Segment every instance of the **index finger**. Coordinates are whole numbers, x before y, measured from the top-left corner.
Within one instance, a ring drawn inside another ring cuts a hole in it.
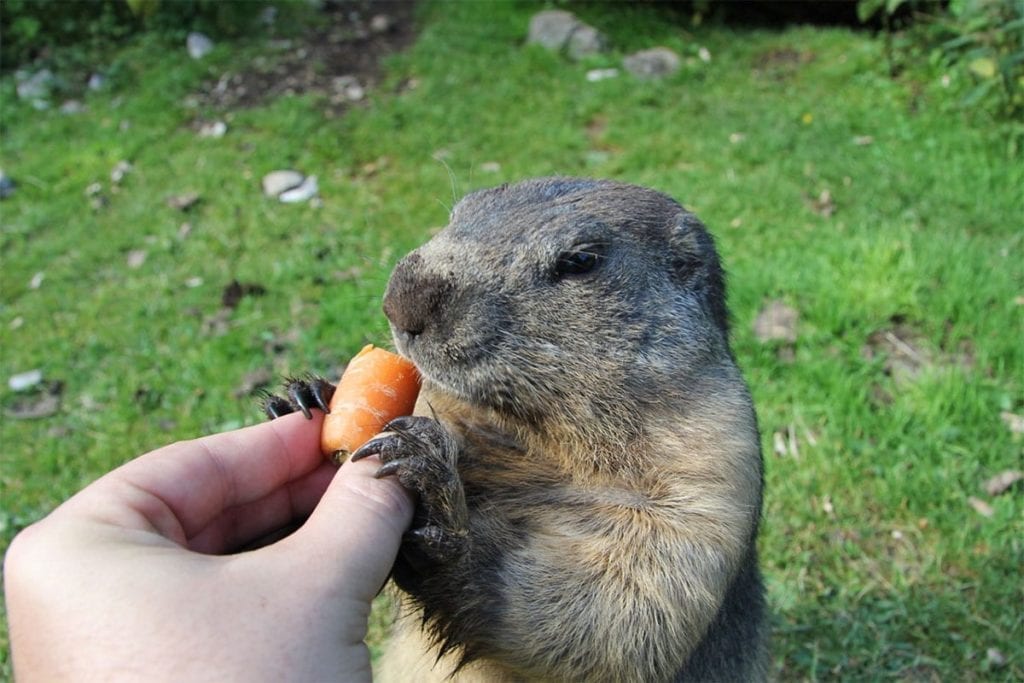
[[[308,421],[300,412],[250,427],[172,444],[142,456],[113,471],[84,490],[69,502],[68,506],[86,505],[91,513],[117,525],[154,531],[182,545],[229,508],[263,498],[278,488],[309,473],[324,462],[319,443],[322,415]]]

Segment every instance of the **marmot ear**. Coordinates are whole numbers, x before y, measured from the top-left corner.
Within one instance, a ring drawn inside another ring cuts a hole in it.
[[[712,237],[698,218],[691,213],[684,211],[676,216],[669,237],[673,277],[680,285],[700,295],[707,311],[724,332],[728,330],[728,315],[726,306],[724,272]]]

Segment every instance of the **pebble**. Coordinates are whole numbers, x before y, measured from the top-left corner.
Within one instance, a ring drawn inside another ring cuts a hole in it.
[[[16,184],[14,180],[8,176],[0,169],[0,199],[5,199],[11,196],[16,188]]]
[[[293,170],[276,170],[265,175],[262,180],[262,188],[265,195],[272,198],[277,198],[284,192],[297,187],[302,184],[305,179],[303,174]]]
[[[59,109],[60,113],[67,115],[71,115],[81,113],[85,108],[81,101],[73,99],[64,102]]]
[[[589,82],[595,82],[618,77],[619,73],[619,70],[615,68],[605,68],[603,69],[595,69],[589,70],[586,74],[586,80]]]
[[[88,81],[87,86],[90,91],[99,91],[105,87],[107,80],[105,76],[99,73],[92,73]]]
[[[572,33],[568,41],[567,54],[573,60],[578,61],[592,55],[598,54],[605,49],[607,42],[604,36],[594,27],[581,23]]]
[[[44,110],[50,107],[49,99],[56,84],[56,79],[51,70],[45,68],[33,73],[23,70],[15,71],[15,77],[17,82],[16,91],[19,99],[29,101],[36,110]]]
[[[361,101],[365,96],[365,90],[356,77],[351,75],[346,75],[337,77],[332,80],[332,87],[335,92],[350,101]]]
[[[24,391],[38,385],[42,380],[42,372],[37,368],[32,370],[16,374],[11,376],[8,381],[8,385],[11,390],[17,392]]]
[[[528,30],[527,43],[540,45],[547,49],[560,52],[564,50],[571,59],[579,60],[602,51],[607,47],[607,40],[597,29],[583,22],[570,12],[562,10],[545,10],[532,15]]]
[[[677,72],[681,66],[681,60],[677,53],[667,47],[656,47],[637,52],[624,58],[623,63],[624,68],[638,78],[644,80],[653,80],[669,76]]]
[[[187,50],[190,56],[194,59],[200,59],[207,55],[213,49],[214,45],[213,41],[206,35],[198,32],[192,32],[187,35],[186,44]]]
[[[540,45],[550,50],[559,51],[566,45],[571,35],[581,23],[571,12],[560,10],[547,10],[536,13],[530,20],[528,32],[527,43]]]
[[[296,203],[312,199],[318,194],[318,182],[316,176],[308,176],[301,184],[278,195],[278,199],[282,202],[287,203]]]
[[[132,166],[127,160],[120,160],[111,171],[110,178],[113,183],[118,184],[123,180],[126,175],[132,171]]]
[[[198,134],[200,138],[213,138],[215,139],[223,137],[227,131],[227,126],[225,122],[218,120],[205,123],[199,128]]]
[[[384,33],[390,31],[394,25],[393,20],[388,15],[382,14],[377,14],[371,18],[369,26],[371,32],[376,33]]]

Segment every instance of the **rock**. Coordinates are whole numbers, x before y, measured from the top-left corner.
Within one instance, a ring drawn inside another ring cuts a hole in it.
[[[81,113],[85,108],[81,101],[73,99],[64,102],[59,109],[60,113],[67,115],[71,115]]]
[[[346,75],[337,77],[332,80],[332,87],[334,91],[345,99],[351,101],[357,101],[362,100],[365,96],[365,90],[356,77],[352,75]]]
[[[391,30],[395,24],[391,17],[385,14],[377,14],[372,17],[370,21],[369,28],[372,33],[385,33]]]
[[[192,32],[187,35],[186,44],[187,50],[190,56],[194,59],[200,59],[207,55],[213,49],[214,45],[213,41],[204,34],[197,32]]]
[[[42,270],[34,274],[29,283],[29,288],[33,290],[38,290],[41,286],[45,278],[45,274]]]
[[[988,480],[984,486],[986,492],[991,496],[997,496],[1005,493],[1017,483],[1024,480],[1024,471],[1016,470],[1006,470]]]
[[[594,27],[581,23],[571,34],[568,41],[567,54],[574,62],[599,53],[605,49],[607,42],[603,35]]]
[[[288,203],[296,203],[309,200],[316,196],[318,192],[318,182],[316,176],[308,176],[301,184],[291,189],[282,192],[278,197],[281,202]]]
[[[168,207],[182,211],[187,211],[199,202],[201,198],[197,192],[188,192],[167,197],[165,201]]]
[[[127,266],[131,269],[138,269],[144,264],[147,257],[147,252],[144,250],[138,249],[136,250],[132,250],[128,252],[126,259]]]
[[[561,10],[545,10],[534,15],[530,21],[527,40],[527,44],[537,44],[550,50],[559,51],[565,47],[574,31],[582,24],[572,13]]]
[[[277,198],[284,192],[297,187],[302,184],[305,179],[303,174],[293,170],[276,170],[265,175],[262,180],[262,188],[265,195],[272,198]]]
[[[479,168],[482,172],[489,173],[497,173],[501,171],[501,166],[499,162],[493,161],[482,162]]]
[[[5,199],[11,196],[16,188],[16,184],[14,180],[8,176],[0,169],[0,200]]]
[[[16,374],[11,376],[8,381],[8,385],[11,390],[15,392],[21,392],[36,386],[42,382],[42,372],[38,369],[32,370]]]
[[[131,172],[133,167],[127,160],[120,160],[112,170],[110,176],[111,181],[115,184],[119,184],[127,174]]]
[[[91,74],[86,87],[91,91],[98,91],[104,88],[107,82],[107,80],[105,76],[99,73]]]
[[[227,130],[227,126],[225,122],[218,120],[217,121],[207,122],[201,125],[198,132],[199,138],[212,138],[216,139],[224,136]]]
[[[56,78],[50,70],[45,68],[33,73],[22,70],[16,71],[15,76],[17,82],[16,89],[18,98],[29,102],[38,110],[43,110],[50,107],[50,98],[56,86]]]
[[[637,52],[624,58],[623,63],[624,68],[638,78],[645,80],[652,80],[667,77],[677,72],[681,66],[681,58],[672,50],[665,47],[656,47]]]
[[[572,13],[562,10],[547,10],[536,13],[531,19],[526,43],[540,45],[550,50],[560,52],[564,50],[571,59],[578,60],[605,50],[607,43],[605,37],[595,28],[581,21]]]
[[[589,82],[596,82],[612,78],[616,78],[619,74],[619,70],[615,68],[607,68],[603,69],[595,69],[589,70],[586,74],[586,80]]]

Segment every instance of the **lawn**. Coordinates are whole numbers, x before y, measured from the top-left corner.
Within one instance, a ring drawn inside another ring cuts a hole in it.
[[[201,97],[222,76],[282,58],[258,38],[222,43],[201,61],[157,34],[136,39],[111,57],[120,74],[107,90],[86,95],[83,112],[36,111],[16,98],[10,73],[0,81],[0,166],[19,186],[0,206],[0,362],[1,544],[100,473],[159,444],[261,420],[252,389],[271,378],[310,370],[331,374],[365,342],[388,343],[379,301],[392,264],[445,223],[451,203],[468,190],[546,173],[611,177],[664,190],[701,216],[716,236],[729,276],[734,348],[757,403],[766,464],[766,500],[760,548],[774,612],[774,668],[780,680],[1024,680],[1024,498],[1021,485],[997,496],[985,492],[986,480],[1024,461],[1024,169],[1020,123],[960,109],[957,80],[924,58],[909,61],[892,77],[881,38],[845,28],[695,26],[657,5],[574,4],[570,8],[610,37],[612,51],[577,63],[523,42],[534,3],[430,3],[417,8],[417,42],[389,59],[366,99],[338,113],[322,93],[283,95],[226,110]],[[587,70],[618,66],[624,53],[659,44],[683,55],[683,69],[664,81],[641,82],[626,74],[590,83]],[[319,176],[321,202],[284,205],[261,195],[260,177],[277,168],[296,168]],[[796,318],[771,340],[754,323],[769,304]],[[44,382],[26,393],[8,389],[8,377],[40,369]],[[196,123],[221,118],[229,124],[223,138],[200,138]],[[25,410],[45,408],[48,397],[60,404],[53,415],[23,420]],[[182,211],[165,201],[192,191],[199,201]],[[225,306],[224,291],[235,280],[245,295]],[[121,160],[132,167],[116,184],[110,173]],[[1,637],[2,670],[9,676],[8,646]]]

